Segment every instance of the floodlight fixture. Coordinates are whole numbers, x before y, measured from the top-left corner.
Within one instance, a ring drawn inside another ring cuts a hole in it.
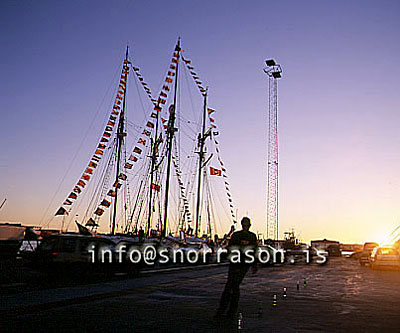
[[[282,69],[280,65],[275,62],[275,60],[271,59],[269,59],[265,61],[265,62],[267,66],[268,67],[264,68],[264,72],[270,77],[277,79],[282,77],[281,72],[282,74]]]
[[[269,59],[265,61],[267,66],[271,67],[276,65],[275,61],[273,59]]]
[[[277,79],[275,78],[281,78],[281,72],[277,71],[276,71],[272,72],[272,74],[273,78]]]

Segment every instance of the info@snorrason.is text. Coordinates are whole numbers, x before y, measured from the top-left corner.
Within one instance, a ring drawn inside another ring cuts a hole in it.
[[[124,244],[114,248],[106,247],[102,247],[96,250],[94,245],[87,247],[91,262],[111,263],[115,262],[120,263],[124,263],[129,262],[133,264],[144,263],[147,265],[174,263],[172,264],[187,263],[192,264],[207,263],[213,252],[210,248],[204,248],[200,249],[192,248],[176,248],[156,247],[152,245],[140,246],[127,246]],[[283,249],[278,249],[268,246],[253,248],[238,248],[232,247],[229,249],[220,248],[215,251],[215,262],[219,263],[227,259],[233,264],[253,264],[257,262],[263,264],[268,264],[285,263],[285,255],[289,254],[291,259],[289,262],[294,263],[293,254]],[[314,262],[318,264],[326,264],[328,252],[313,248],[313,251],[307,250],[298,250],[296,253],[302,257],[302,262],[307,263]]]

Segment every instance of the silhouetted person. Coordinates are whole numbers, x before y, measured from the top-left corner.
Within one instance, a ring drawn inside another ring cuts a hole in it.
[[[143,243],[145,238],[145,234],[143,229],[141,227],[138,233],[139,239],[139,243]]]
[[[253,255],[255,258],[255,254],[257,243],[257,238],[255,234],[249,231],[251,223],[249,217],[244,217],[241,222],[243,230],[233,233],[228,245],[230,252],[235,248],[239,248],[241,252],[240,259],[240,263],[234,263],[230,260],[228,279],[221,297],[219,307],[215,316],[218,317],[224,315],[229,305],[227,316],[235,316],[237,311],[240,294],[240,290],[239,287],[250,266],[251,266],[254,274],[257,270],[256,262],[254,259],[254,263],[250,264],[243,262],[247,257],[244,256],[244,251],[251,248],[254,249]]]

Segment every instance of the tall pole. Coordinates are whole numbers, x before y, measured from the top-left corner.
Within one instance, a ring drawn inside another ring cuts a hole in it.
[[[199,236],[198,235],[200,218],[200,212],[201,192],[202,170],[203,166],[205,151],[204,153],[205,135],[205,128],[207,108],[207,98],[208,88],[204,94],[203,114],[202,125],[202,132],[199,134],[198,139],[198,144],[200,149],[199,152],[199,157],[198,180],[197,197],[196,210],[196,218],[195,233],[195,237]]]
[[[277,79],[281,77],[282,70],[280,65],[275,63],[275,61],[271,59],[266,61],[267,67],[263,70],[269,76],[269,112],[268,119],[269,117],[268,132],[268,173],[267,206],[267,228],[266,233],[267,239],[277,240],[279,236],[278,207],[278,131],[277,112],[278,114],[277,105]]]
[[[120,165],[122,149],[123,141],[126,134],[124,131],[125,114],[126,102],[126,89],[127,81],[124,88],[123,105],[122,110],[120,114],[117,132],[117,152],[116,173],[115,184],[119,183],[118,182],[120,170]],[[115,235],[117,209],[118,188],[116,185],[115,190],[114,209],[113,211],[112,226],[111,235]],[[125,61],[128,61],[128,51],[129,49],[127,45]],[[126,62],[124,62],[124,67],[126,66]]]
[[[159,142],[157,137],[158,135],[159,118],[159,114],[157,110],[156,128],[155,129],[154,138],[155,139],[151,138],[151,147],[152,149],[151,162],[150,181],[148,210],[147,231],[147,235],[149,238],[150,234],[151,224],[151,220],[153,205],[153,188],[154,174],[155,168],[157,161],[157,156],[158,146]]]
[[[177,95],[178,82],[179,58],[181,49],[180,46],[180,40],[179,38],[175,50],[177,53],[177,60],[175,81],[174,88],[174,103],[169,108],[169,112],[170,112],[167,130],[168,134],[167,140],[167,167],[166,182],[165,191],[164,214],[164,224],[162,230],[162,236],[166,237],[167,228],[168,208],[169,191],[170,179],[170,174],[172,154],[172,147],[175,130],[176,107]]]

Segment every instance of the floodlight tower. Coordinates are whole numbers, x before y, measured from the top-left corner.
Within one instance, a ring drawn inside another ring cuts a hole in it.
[[[272,58],[266,61],[267,68],[264,68],[264,72],[268,75],[269,81],[269,108],[268,143],[268,178],[267,201],[267,220],[266,239],[278,240],[278,135],[277,112],[277,81],[281,76],[282,70],[280,65],[276,63]]]

